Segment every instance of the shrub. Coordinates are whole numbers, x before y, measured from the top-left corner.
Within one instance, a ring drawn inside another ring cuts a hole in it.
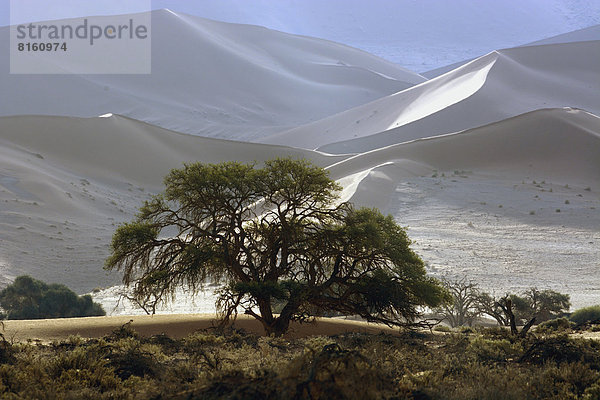
[[[124,380],[132,376],[145,377],[156,377],[159,370],[156,358],[153,354],[141,348],[138,341],[130,339],[123,339],[115,349],[111,353],[108,357],[109,365],[114,369],[117,376]]]
[[[558,363],[571,363],[580,361],[585,363],[596,370],[600,369],[600,344],[599,342],[582,339],[571,339],[566,336],[551,337],[539,339],[534,341],[525,352],[519,361],[540,365],[542,365],[550,361]]]
[[[522,353],[522,347],[517,343],[512,343],[506,339],[495,340],[478,337],[473,339],[467,348],[467,351],[475,355],[478,361],[483,362],[504,362],[517,357]]]
[[[94,303],[90,295],[79,296],[64,285],[58,284],[47,284],[28,276],[19,276],[13,283],[0,292],[0,306],[5,312],[6,319],[35,319],[52,318],[98,316],[106,314],[99,303]]]
[[[570,320],[578,324],[582,324],[593,321],[600,320],[600,305],[594,305],[596,306],[591,306],[579,309],[571,314]]]
[[[536,332],[541,333],[545,333],[562,332],[573,328],[576,324],[563,317],[561,318],[554,319],[543,322],[536,327]]]

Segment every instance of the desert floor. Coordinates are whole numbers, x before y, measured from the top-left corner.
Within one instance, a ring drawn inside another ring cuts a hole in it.
[[[150,336],[158,334],[165,334],[173,338],[182,338],[196,331],[214,328],[218,325],[214,314],[165,314],[159,315],[114,316],[33,320],[14,320],[4,321],[4,327],[3,334],[7,340],[16,342],[37,341],[44,343],[63,340],[73,335],[78,335],[84,338],[97,338],[107,335],[124,324],[131,321],[131,327],[143,336]],[[290,331],[286,334],[286,338],[294,338],[323,335],[333,335],[351,332],[360,332],[376,334],[383,333],[393,334],[399,331],[383,325],[350,320],[331,318],[323,318],[313,323],[307,324],[292,324]],[[257,334],[263,334],[262,327],[259,322],[250,317],[241,315],[237,318],[233,325],[234,328]]]

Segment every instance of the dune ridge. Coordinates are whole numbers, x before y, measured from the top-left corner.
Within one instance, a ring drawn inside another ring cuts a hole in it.
[[[403,91],[307,125],[263,139],[264,143],[285,143],[291,146],[306,148],[315,148],[330,153],[353,153],[367,151],[404,141],[460,131],[488,124],[541,108],[562,107],[581,108],[596,114],[600,113],[600,100],[596,94],[600,89],[597,67],[600,62],[600,41],[589,41],[516,48],[492,52],[448,73]]]
[[[166,10],[152,11],[152,52],[161,56],[152,58],[152,75],[9,75],[9,57],[0,58],[0,90],[11,95],[0,97],[0,112],[2,116],[32,114],[90,117],[110,113],[120,114],[176,131],[212,137],[249,140],[303,124],[398,91],[424,81],[423,77],[363,51],[329,41],[283,33],[256,26],[219,22]],[[9,54],[9,27],[0,27],[0,51]]]

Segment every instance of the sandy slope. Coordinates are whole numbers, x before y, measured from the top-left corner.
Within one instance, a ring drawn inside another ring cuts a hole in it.
[[[498,48],[511,47],[542,38],[600,23],[600,4],[594,0],[511,0],[476,2],[469,0],[421,0],[417,1],[361,0],[279,0],[275,2],[266,0],[241,1],[237,0],[204,0],[200,3],[184,1],[162,3],[181,11],[222,21],[260,25],[287,32],[328,39],[362,49],[415,71],[423,71],[464,59],[476,57]]]
[[[501,175],[520,174],[524,173],[533,177],[544,176],[581,183],[600,182],[600,117],[584,111],[568,108],[538,110],[499,122],[457,133],[415,140],[386,147],[356,155],[329,167],[330,173],[334,176],[363,171],[374,166],[383,165],[400,160],[401,164],[407,160],[426,165],[436,170],[465,169],[484,171]]]
[[[600,113],[600,81],[598,71],[600,63],[600,41],[582,42],[517,48],[490,53],[442,76],[401,92],[305,126],[264,139],[267,143],[279,143],[306,148],[316,148],[333,153],[362,152],[409,140],[454,132],[498,121],[541,108],[569,106],[584,109],[594,113]]]
[[[431,274],[452,279],[469,278],[480,284],[483,289],[499,294],[509,291],[519,292],[531,287],[548,288],[569,294],[575,308],[599,303],[600,289],[600,210],[600,118],[583,111],[568,109],[553,109],[537,111],[486,126],[455,134],[398,144],[358,155],[330,167],[332,175],[354,173],[354,193],[348,198],[358,203],[374,205],[392,214],[401,224],[406,225],[414,247],[427,263]]]
[[[58,163],[68,170],[99,180],[123,180],[155,190],[162,186],[162,179],[170,169],[179,167],[185,162],[200,160],[207,163],[234,160],[242,162],[260,161],[277,156],[291,156],[309,158],[318,164],[323,166],[331,164],[332,160],[346,158],[342,156],[328,156],[317,152],[280,146],[255,144],[200,137],[178,133],[118,115],[112,115],[105,117],[84,118],[39,116],[0,117],[0,140],[6,141],[6,147],[19,148],[40,156],[46,161]]]
[[[183,338],[196,331],[203,330],[209,330],[217,325],[215,314],[171,314],[149,316],[148,315],[101,317],[72,318],[41,320],[5,321],[3,333],[8,340],[18,341],[39,340],[44,343],[61,340],[65,340],[72,335],[78,335],[84,338],[98,338],[109,334],[114,330],[126,323],[131,322],[131,327],[140,334],[146,337],[159,334],[165,334],[172,338]],[[326,336],[340,334],[348,332],[361,332],[375,334],[383,332],[390,334],[398,333],[398,329],[393,329],[381,324],[373,324],[357,321],[328,318],[321,318],[314,323],[306,324],[292,323],[289,331],[284,337],[289,338],[295,338],[322,335]],[[253,318],[241,314],[234,323],[232,327],[252,333],[262,335],[264,331],[260,323]]]
[[[251,139],[289,127],[297,126],[364,103],[409,87],[426,79],[394,64],[353,48],[324,40],[287,34],[255,26],[223,23],[164,10],[152,11],[152,75],[9,75],[9,57],[1,57],[0,65],[0,115],[38,114],[89,117],[110,113],[120,114],[177,131],[230,139]],[[9,54],[8,26],[0,29],[0,53]]]
[[[539,268],[522,272],[520,283],[547,282],[558,290],[583,294],[576,300],[579,305],[593,302],[593,287],[600,287],[594,274],[600,260],[597,244],[600,240],[600,199],[597,194],[600,187],[600,125],[598,117],[575,109],[551,109],[538,111],[456,134],[399,144],[354,156],[329,156],[321,153],[278,146],[233,142],[178,134],[124,117],[86,118],[28,116],[0,118],[0,206],[1,276],[6,281],[25,272],[45,281],[65,283],[80,293],[119,282],[117,274],[107,275],[102,269],[111,235],[119,223],[130,219],[149,193],[161,190],[162,176],[185,161],[217,162],[226,160],[259,161],[278,156],[307,157],[322,166],[328,166],[332,177],[344,184],[343,197],[360,205],[375,206],[393,214],[401,224],[410,224],[409,233],[416,241],[416,248],[436,273],[459,273],[466,271],[502,290],[515,287],[507,281],[492,279],[482,272],[496,269],[499,261],[509,274],[513,265],[534,264]],[[196,303],[182,299],[174,311],[210,310],[215,300],[210,295]],[[580,269],[578,276],[562,276],[558,282],[553,277],[559,267],[557,263],[569,263]],[[117,293],[111,289],[96,295],[112,313]],[[476,229],[467,240],[465,226],[468,222],[491,230],[484,242]],[[482,246],[492,255],[483,266],[481,254],[475,255],[471,251]],[[559,241],[569,245],[556,256]],[[528,243],[524,240],[532,231],[536,236]],[[132,310],[126,307],[115,312],[128,314]]]
[[[149,194],[162,190],[162,179],[171,169],[181,167],[183,162],[218,162],[233,160],[247,163],[285,156],[308,158],[322,167],[340,159],[305,150],[211,139],[176,133],[124,117],[85,118],[34,116],[0,117],[0,120],[0,266],[0,275],[4,282],[23,273],[32,274],[40,279],[64,283],[80,292],[117,283],[116,275],[108,275],[102,270],[103,260],[107,257],[110,238],[119,223],[130,219]]]
[[[271,138],[267,141],[290,146],[236,142],[182,134],[119,115],[90,118],[24,115],[0,117],[0,276],[4,284],[21,273],[47,281],[64,283],[80,293],[103,287],[95,296],[112,313],[129,314],[131,306],[114,309],[120,276],[102,271],[111,236],[119,223],[130,220],[143,200],[160,189],[163,176],[184,162],[261,161],[279,156],[305,157],[328,169],[343,186],[342,199],[389,212],[408,229],[415,247],[434,275],[458,278],[466,275],[499,294],[535,286],[570,293],[576,307],[597,303],[600,292],[600,212],[600,96],[600,40],[525,47],[494,52],[435,79]],[[338,111],[363,98],[394,92],[403,79],[419,83],[422,79],[357,51],[326,42],[274,32],[255,27],[224,24],[161,11],[154,14],[160,33],[155,44],[162,53],[152,77],[52,77],[43,85],[33,77],[2,76],[0,87],[12,96],[0,98],[0,113],[61,113],[98,115],[118,108],[128,115],[183,130],[191,126],[215,136],[256,137],[279,126]],[[169,312],[210,311],[215,299],[209,292],[195,302],[182,298]],[[177,46],[166,46],[171,34],[197,44],[204,54],[182,54]],[[317,147],[340,155],[307,150]],[[64,97],[60,102],[52,99],[58,92]],[[224,65],[211,63],[216,59],[224,60]]]

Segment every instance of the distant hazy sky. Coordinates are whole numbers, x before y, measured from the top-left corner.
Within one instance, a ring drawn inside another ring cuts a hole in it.
[[[499,48],[511,47],[600,23],[600,0],[152,0],[11,0],[18,3],[18,12],[10,12],[10,0],[0,0],[0,26],[19,23],[85,16],[129,13],[163,8],[222,21],[260,25],[287,32],[329,39],[363,49],[417,71],[422,71],[480,55]]]

